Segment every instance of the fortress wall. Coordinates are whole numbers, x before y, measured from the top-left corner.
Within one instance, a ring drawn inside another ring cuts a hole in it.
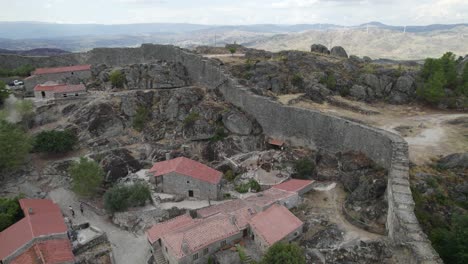
[[[153,60],[165,60],[183,63],[194,82],[215,89],[219,89],[227,101],[253,116],[262,127],[265,135],[289,141],[292,145],[318,148],[331,152],[347,151],[351,150],[361,151],[381,166],[388,170],[388,181],[387,190],[388,210],[386,227],[389,238],[399,250],[395,253],[402,263],[443,263],[422,231],[414,213],[414,202],[410,191],[409,175],[408,145],[400,136],[386,131],[370,127],[347,120],[308,109],[304,109],[283,105],[269,98],[256,95],[238,83],[235,78],[231,77],[216,60],[206,59],[201,56],[173,46],[144,44],[141,48],[110,48],[98,49],[85,53],[69,55],[65,55],[63,59],[54,58],[51,63],[56,63],[61,61],[96,64],[104,63],[113,66],[119,66],[128,64],[149,62]],[[45,61],[34,61],[42,66],[46,66]]]

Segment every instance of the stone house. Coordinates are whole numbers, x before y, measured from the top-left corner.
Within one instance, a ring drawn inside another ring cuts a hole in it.
[[[27,93],[32,93],[34,89],[38,84],[42,84],[51,81],[62,83],[75,84],[86,83],[90,79],[92,75],[91,70],[91,65],[77,65],[73,66],[69,66],[50,68],[39,68],[32,72],[32,75],[25,79],[24,80],[24,85]]]
[[[80,98],[86,96],[86,87],[82,84],[75,85],[69,84],[57,84],[49,82],[41,85],[37,85],[34,89],[34,95],[36,99],[73,99]]]
[[[25,216],[20,220],[0,233],[0,264],[7,264],[32,263],[47,263],[62,264],[75,263],[75,258],[72,252],[72,246],[67,234],[68,228],[64,221],[60,208],[50,200],[42,199],[20,199],[19,202]]]
[[[303,226],[303,222],[295,216],[285,207],[278,204],[274,204],[264,211],[259,213],[252,218],[249,223],[251,228],[250,231],[251,239],[259,246],[261,250],[265,251],[273,244],[281,241],[288,242],[295,239],[302,234]]]
[[[206,263],[210,255],[224,248],[228,248],[244,239],[252,239],[259,247],[263,251],[273,244],[279,241],[290,241],[302,235],[303,223],[287,209],[298,205],[300,198],[297,192],[301,192],[310,185],[313,181],[291,180],[292,182],[286,185],[279,185],[279,188],[273,188],[244,199],[233,200],[197,210],[195,219],[188,214],[183,215],[155,225],[147,231],[147,238],[152,247],[152,251],[157,263],[182,264],[197,263]],[[281,188],[292,189],[296,191],[281,190]]]
[[[220,195],[222,172],[213,169],[199,162],[183,157],[173,159],[156,163],[149,171],[154,174],[154,182],[160,191],[166,193],[182,195],[188,197],[193,197],[201,199],[209,199],[216,200],[220,199]]]

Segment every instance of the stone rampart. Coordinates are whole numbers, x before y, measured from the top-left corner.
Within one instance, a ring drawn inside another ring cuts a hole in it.
[[[404,263],[443,263],[421,229],[414,213],[414,203],[410,189],[409,176],[408,144],[399,136],[389,132],[360,124],[338,117],[325,114],[314,110],[285,106],[270,98],[260,96],[253,93],[248,88],[241,85],[228,73],[218,61],[205,58],[201,56],[173,46],[144,44],[139,48],[110,48],[96,49],[86,53],[67,55],[60,59],[54,58],[50,62],[35,60],[35,66],[44,66],[62,61],[74,61],[78,64],[95,64],[104,63],[111,66],[120,66],[129,64],[150,62],[156,60],[162,60],[180,62],[186,67],[189,75],[194,82],[212,89],[219,89],[227,101],[254,117],[263,128],[264,133],[268,136],[288,141],[293,145],[317,148],[331,152],[360,151],[388,170],[388,184],[387,189],[388,211],[386,227],[388,236],[404,256],[400,256]],[[1,68],[3,64],[14,65],[10,63],[0,63]]]

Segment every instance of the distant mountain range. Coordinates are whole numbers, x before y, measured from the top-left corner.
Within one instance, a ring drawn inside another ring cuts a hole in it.
[[[373,22],[352,26],[344,26],[329,24],[308,24],[286,25],[263,24],[249,25],[214,25],[159,23],[112,25],[88,24],[61,24],[34,22],[0,22],[0,49],[16,50],[47,49],[59,49],[73,52],[89,50],[98,47],[132,47],[147,43],[170,44],[188,48],[200,45],[213,45],[222,46],[229,43],[236,43],[251,47],[275,51],[286,49],[308,50],[311,44],[320,43],[328,46],[335,45],[341,45],[352,54],[395,59],[419,59],[431,56],[440,56],[443,52],[450,50],[458,54],[467,54],[468,24],[439,24],[423,26],[396,26],[388,25],[378,22]]]
[[[38,49],[26,50],[14,50],[0,49],[0,54],[11,54],[25,56],[47,56],[60,55],[70,53],[70,52],[59,49],[39,48]]]

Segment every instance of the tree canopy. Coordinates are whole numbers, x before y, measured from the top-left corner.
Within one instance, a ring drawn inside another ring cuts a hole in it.
[[[2,106],[4,102],[9,96],[10,95],[10,91],[8,89],[7,91],[6,84],[2,81],[0,81],[0,106]]]
[[[457,215],[453,217],[452,221],[452,225],[450,229],[440,228],[434,229],[431,233],[431,239],[435,248],[442,258],[446,263],[461,264],[468,263],[468,214],[463,215]]]
[[[80,195],[85,196],[91,196],[95,194],[102,183],[104,178],[104,172],[97,162],[81,157],[79,161],[80,162],[76,162],[70,167],[69,172],[72,177],[73,181],[73,190]]]
[[[146,201],[151,200],[151,194],[148,185],[141,183],[136,183],[132,185],[117,185],[113,187],[106,192],[104,196],[104,205],[106,209],[110,212],[117,212],[126,210],[128,207],[141,206],[145,205]]]
[[[289,244],[289,243],[278,242],[271,246],[266,253],[263,258],[261,263],[264,264],[306,264],[305,256],[304,252],[298,245],[293,243]]]
[[[23,164],[26,158],[32,147],[31,141],[29,137],[25,131],[20,127],[14,124],[12,124],[4,120],[0,120],[0,172],[9,170],[13,170],[22,164]]]
[[[72,132],[68,130],[63,131],[53,130],[48,131],[43,131],[36,135],[34,139],[34,150],[39,152],[58,153],[64,153],[72,150],[78,141],[76,136]]]
[[[5,198],[0,198],[0,232],[4,230],[15,223],[19,220],[24,217],[23,211],[21,209],[18,201],[19,197],[17,197],[13,199]]]
[[[308,158],[304,158],[295,162],[294,167],[296,172],[295,177],[296,178],[302,179],[306,179],[310,178],[313,174],[315,170],[315,165],[313,161]]]
[[[122,72],[118,70],[112,72],[109,78],[113,87],[119,88],[123,88],[126,81],[125,75]]]

